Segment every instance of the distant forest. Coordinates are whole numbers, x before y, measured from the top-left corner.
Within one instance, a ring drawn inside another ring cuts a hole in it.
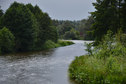
[[[91,27],[94,22],[94,20],[92,16],[90,16],[86,19],[80,20],[81,21],[76,21],[62,20],[53,20],[53,25],[56,26],[58,33],[60,39],[65,39],[78,40],[76,39],[81,40],[93,40],[94,39],[91,33],[92,30]]]

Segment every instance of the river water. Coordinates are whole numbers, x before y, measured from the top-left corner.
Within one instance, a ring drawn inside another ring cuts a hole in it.
[[[75,56],[78,56],[86,54],[86,51],[83,49],[87,48],[84,46],[84,41],[79,41],[75,40],[77,41],[72,41],[76,43],[74,44],[69,46],[61,47],[53,49],[52,49],[45,51],[37,52],[21,53],[8,55],[4,56],[0,56],[0,84],[74,84],[73,82],[69,80],[68,73],[68,68],[70,63],[74,60]]]

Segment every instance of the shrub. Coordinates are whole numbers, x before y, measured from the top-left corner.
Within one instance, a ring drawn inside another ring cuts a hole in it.
[[[102,59],[98,59],[94,57],[90,57],[87,55],[83,56],[77,57],[76,58],[71,64],[69,69],[70,75],[69,73],[70,78],[74,80],[80,84],[107,84],[105,83],[110,84],[125,84],[126,82],[124,79],[126,78],[126,76],[122,74],[124,74],[124,73],[121,68],[121,62],[115,57],[108,57],[105,61]]]
[[[4,28],[0,30],[0,49],[1,53],[5,53],[12,52],[14,48],[14,40],[15,38],[11,32],[5,27]]]
[[[122,44],[117,37],[118,36],[112,36],[112,32],[110,30],[104,37],[104,39],[99,45],[94,47],[92,51],[91,47],[89,43],[87,50],[89,53],[88,55],[77,57],[76,58],[71,64],[69,68],[69,72],[70,78],[74,80],[80,84],[125,84],[126,82],[125,77],[126,79],[126,67],[125,69],[126,60],[125,62],[126,56],[126,49]]]
[[[58,44],[62,46],[66,46],[68,45],[75,44],[73,42],[69,41],[63,41],[59,40],[58,43]]]
[[[48,42],[47,40],[43,46],[43,50],[44,49],[56,48],[58,45],[52,41],[50,40],[48,40]]]
[[[44,45],[43,44],[42,49],[47,49],[59,47],[61,46],[65,46],[69,45],[74,44],[73,42],[69,41],[62,41],[60,40],[56,43],[52,42],[54,41],[49,40],[47,41],[46,41]]]

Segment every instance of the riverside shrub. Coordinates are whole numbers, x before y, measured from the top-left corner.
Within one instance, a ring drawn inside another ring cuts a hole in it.
[[[80,84],[125,84],[126,82],[126,69],[125,67],[126,63],[125,58],[126,60],[126,49],[119,40],[116,36],[113,36],[111,31],[110,31],[104,36],[104,40],[97,46],[96,46],[91,50],[92,54],[84,55],[85,56],[76,57],[74,61],[71,64],[69,68],[69,72],[70,78],[74,80]]]
[[[75,44],[73,42],[69,41],[62,41],[60,40],[56,43],[50,40],[48,40],[48,42],[47,40],[43,46],[43,50],[44,49],[57,48],[57,47],[70,45]]]

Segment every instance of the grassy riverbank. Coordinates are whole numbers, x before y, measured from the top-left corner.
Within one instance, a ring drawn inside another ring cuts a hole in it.
[[[62,46],[66,46],[74,44],[72,41],[65,41],[59,40],[57,41],[59,42],[55,43],[50,40],[48,40],[48,42],[47,40],[43,46],[42,50],[53,48],[61,47]]]
[[[88,54],[83,56],[77,57],[75,59],[71,64],[69,68],[69,75],[71,79],[76,81],[77,83],[82,84],[125,84],[126,82],[126,60],[126,49],[125,44],[123,39],[124,39],[123,37],[118,34],[119,35],[114,36],[109,32],[104,38],[104,39],[99,45],[94,47],[92,50],[91,45],[92,44],[86,44],[88,45],[87,48]]]

